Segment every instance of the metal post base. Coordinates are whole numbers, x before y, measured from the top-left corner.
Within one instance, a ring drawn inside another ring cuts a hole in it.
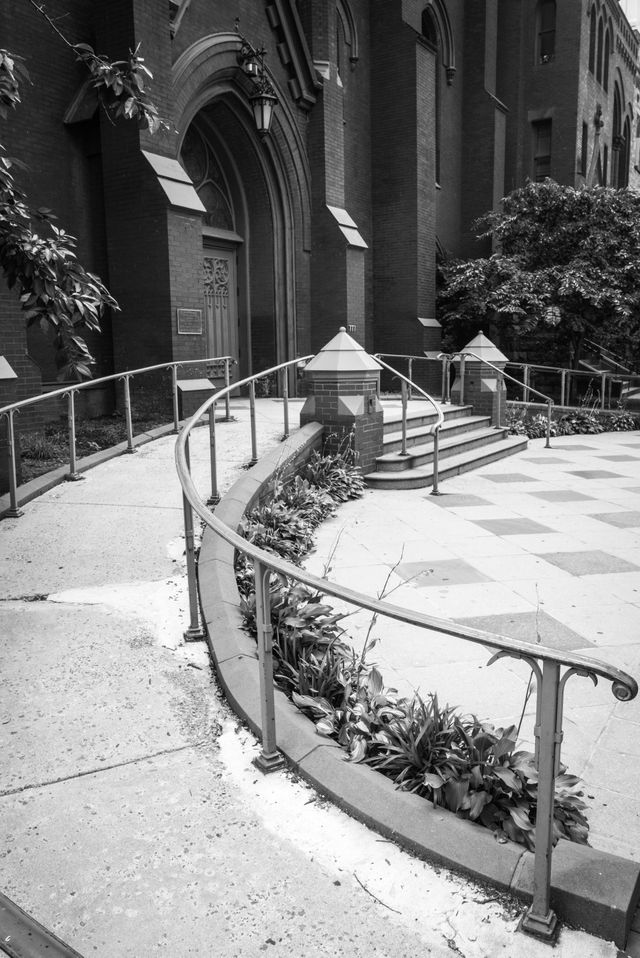
[[[438,496],[443,495],[440,491],[436,490],[433,490],[428,494],[434,496]]]
[[[252,764],[265,774],[278,770],[285,767],[285,761],[283,756],[278,752],[273,753],[268,755],[263,752],[252,760]]]
[[[518,930],[552,944],[556,941],[559,931],[559,923],[556,914],[551,908],[546,916],[542,917],[531,914],[530,907],[523,915],[518,926]]]
[[[216,496],[211,496],[207,499],[206,504],[208,506],[215,506],[220,503],[221,499],[222,498],[218,495]]]
[[[70,482],[80,481],[85,479],[85,476],[77,473],[69,473],[64,476],[64,480]]]
[[[24,515],[24,511],[19,508],[10,509],[5,512],[2,518],[18,518]]]
[[[137,454],[139,450],[138,450],[137,446],[132,448],[128,448],[124,451],[128,454]]]
[[[183,637],[186,642],[190,642],[201,641],[205,639],[205,634],[203,629],[199,627],[194,627],[190,626],[183,634]]]

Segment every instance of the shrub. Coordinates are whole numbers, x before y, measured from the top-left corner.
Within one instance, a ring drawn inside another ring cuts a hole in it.
[[[275,681],[314,722],[318,733],[334,739],[346,749],[348,760],[366,763],[394,781],[397,787],[414,793],[465,818],[491,829],[501,841],[510,840],[534,848],[537,801],[537,774],[532,753],[517,749],[516,727],[496,728],[449,705],[441,706],[436,695],[400,697],[395,689],[385,688],[381,673],[366,659],[376,640],[367,640],[360,656],[345,641],[340,616],[313,590],[300,583],[285,583],[273,574],[269,581]],[[312,548],[312,531],[333,508],[333,498],[362,496],[361,476],[344,458],[315,455],[299,477],[276,485],[273,501],[256,509],[246,518],[241,530],[250,541],[297,563]],[[554,841],[562,838],[585,844],[589,835],[580,780],[562,768],[555,784]],[[251,563],[243,556],[238,556],[236,566],[243,618],[248,629],[256,635],[256,608]]]
[[[565,436],[579,434],[597,434],[602,432],[635,430],[640,428],[640,418],[625,410],[605,413],[595,409],[584,409],[564,413],[552,412],[550,436]],[[547,429],[547,415],[543,413],[530,414],[513,406],[508,406],[507,426],[510,434],[525,435],[530,439],[545,438]]]

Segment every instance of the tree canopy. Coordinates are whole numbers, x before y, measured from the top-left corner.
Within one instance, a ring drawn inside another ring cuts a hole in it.
[[[542,329],[554,329],[556,341],[571,354],[564,359],[577,361],[585,337],[629,356],[639,349],[640,327],[640,195],[630,190],[599,187],[577,189],[547,180],[540,183],[531,182],[503,198],[501,210],[486,214],[477,224],[480,238],[493,237],[497,250],[491,257],[444,263],[441,268],[442,286],[439,296],[439,315],[445,329],[476,329],[491,323],[510,327],[520,334]]]
[[[32,209],[15,181],[14,170],[25,164],[20,160],[9,156],[0,142],[0,265],[9,287],[17,289],[28,323],[40,323],[44,328],[53,328],[59,364],[59,379],[88,378],[93,360],[82,334],[83,329],[99,330],[99,320],[105,308],[118,309],[118,304],[97,276],[85,270],[75,257],[76,239],[54,224],[55,216],[48,208]],[[55,32],[86,68],[101,105],[110,117],[136,120],[140,126],[153,132],[163,124],[145,89],[145,80],[152,77],[137,49],[124,61],[112,61],[95,53],[88,44],[71,44],[36,0],[29,0]],[[30,82],[24,59],[4,49],[0,49],[0,118],[5,120],[20,103],[20,83]]]

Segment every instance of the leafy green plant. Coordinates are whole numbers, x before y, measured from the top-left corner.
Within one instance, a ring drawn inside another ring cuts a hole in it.
[[[433,803],[492,830],[500,841],[510,840],[534,848],[537,801],[537,774],[532,753],[517,749],[517,728],[496,728],[439,701],[437,695],[400,697],[395,689],[385,688],[381,673],[367,659],[377,640],[372,633],[378,617],[373,617],[360,655],[346,641],[341,619],[322,596],[301,583],[285,583],[274,575],[269,582],[275,681],[314,723],[318,734],[334,739],[345,749],[349,761],[366,763],[394,781],[397,787],[418,794]],[[310,531],[317,526],[327,506],[322,491],[319,498],[311,474],[332,497],[336,488],[325,483],[328,476],[345,474],[338,497],[350,490],[359,495],[359,487],[343,457],[315,456],[304,477],[276,484],[273,501],[252,512],[242,529],[257,544],[298,562],[311,546]],[[554,813],[554,841],[563,838],[586,844],[588,831],[580,780],[562,768],[556,782]],[[247,629],[256,634],[256,609],[252,567],[244,557],[237,558],[237,572],[242,612]]]
[[[593,409],[588,408],[559,414],[552,414],[550,436],[566,436],[580,434],[597,434],[610,431],[618,431],[635,430],[640,428],[640,418],[624,410],[618,412],[608,413]],[[530,414],[511,405],[507,406],[507,426],[510,434],[525,435],[531,439],[546,437],[547,421],[547,414],[539,413]]]
[[[301,469],[300,475],[310,483],[320,489],[326,490],[335,501],[346,501],[351,498],[361,497],[364,493],[365,485],[361,474],[354,462],[355,454],[348,448],[339,453],[331,455],[324,455],[314,450],[310,458]]]

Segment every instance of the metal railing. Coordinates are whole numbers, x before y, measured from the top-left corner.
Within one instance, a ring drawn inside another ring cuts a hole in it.
[[[261,765],[266,770],[280,766],[283,758],[278,754],[273,675],[273,658],[269,584],[271,575],[301,583],[346,603],[398,621],[494,649],[490,664],[502,657],[520,659],[527,663],[536,679],[535,759],[538,775],[533,898],[522,922],[524,931],[552,940],[557,918],[550,905],[555,779],[559,770],[564,690],[569,678],[577,674],[596,682],[599,675],[611,683],[614,697],[621,701],[629,701],[637,695],[638,685],[630,675],[597,659],[466,627],[447,620],[408,610],[319,577],[251,544],[226,525],[207,508],[192,479],[189,467],[189,437],[200,416],[229,392],[227,386],[204,403],[185,425],[177,439],[175,453],[176,466],[183,493],[188,560],[189,588],[193,631],[203,635],[198,616],[195,549],[193,543],[193,517],[194,513],[215,533],[236,549],[252,559],[255,573],[256,614],[262,718],[262,742]],[[293,364],[289,363],[264,371],[263,376]],[[252,384],[260,375],[242,381],[239,385]]]
[[[67,414],[69,454],[69,472],[65,478],[72,481],[82,478],[77,471],[75,396],[81,392],[109,382],[122,382],[127,444],[126,453],[135,453],[130,386],[130,379],[146,373],[170,370],[172,379],[172,406],[175,433],[179,431],[179,422],[178,369],[182,367],[204,365],[211,367],[224,367],[225,397],[225,418],[230,419],[230,407],[229,392],[236,386],[230,383],[230,369],[237,361],[232,357],[226,356],[158,364],[133,370],[129,370],[96,379],[87,380],[79,383],[68,383],[58,389],[0,407],[0,417],[7,419],[7,439],[10,507],[5,516],[15,518],[22,516],[18,495],[17,464],[19,455],[15,427],[15,415],[28,408],[57,399],[67,399]]]
[[[500,396],[502,392],[501,387],[504,380],[509,380],[518,384],[518,380],[503,371],[504,370],[472,351],[465,350],[459,354],[461,366],[460,372],[461,394],[460,402],[463,403],[464,389],[464,366],[465,358],[470,357],[488,366],[497,372],[498,376],[498,395]],[[551,425],[552,409],[554,402],[552,398],[536,389],[532,387],[528,386],[528,390],[543,399],[547,405],[547,416],[545,448],[550,448]]]
[[[382,354],[374,354],[374,358],[387,370],[400,379],[401,385],[402,418],[401,429],[401,456],[408,456],[407,445],[407,419],[408,399],[413,397],[414,390],[418,393],[432,405],[436,414],[436,422],[431,426],[429,431],[433,437],[433,475],[431,495],[439,495],[438,484],[439,462],[439,433],[444,421],[444,415],[440,407],[428,393],[382,359]],[[409,367],[411,375],[412,365],[410,361]]]
[[[522,370],[522,380],[514,380],[521,391],[523,401],[527,401],[532,375],[545,380],[545,384],[555,380],[554,393],[558,397],[557,404],[562,407],[584,405],[589,399],[589,393],[594,392],[594,404],[602,410],[611,409],[625,400],[625,394],[632,390],[640,391],[640,376],[625,372],[597,370],[575,369],[509,361],[506,366]],[[580,394],[580,382],[587,384],[584,393]]]

